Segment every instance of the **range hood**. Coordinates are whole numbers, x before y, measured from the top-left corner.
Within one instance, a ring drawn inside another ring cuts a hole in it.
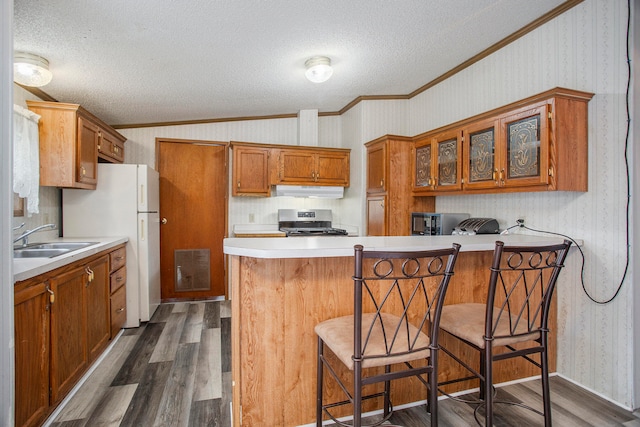
[[[286,185],[275,185],[275,196],[303,197],[310,198],[323,198],[336,199],[343,198],[345,188],[337,186],[308,186]]]

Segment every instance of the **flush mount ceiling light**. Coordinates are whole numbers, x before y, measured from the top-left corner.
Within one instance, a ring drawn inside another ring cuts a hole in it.
[[[322,56],[316,56],[307,60],[305,63],[306,70],[305,75],[311,82],[317,83],[321,83],[326,81],[333,75],[333,70],[331,66],[331,62],[330,58]]]
[[[49,63],[45,58],[32,54],[24,52],[15,52],[14,57],[14,81],[19,84],[26,86],[39,87],[46,85],[52,80],[52,74],[49,70]]]

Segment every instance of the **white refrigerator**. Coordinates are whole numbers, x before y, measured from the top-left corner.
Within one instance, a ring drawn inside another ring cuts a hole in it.
[[[149,320],[160,303],[161,297],[160,284],[159,173],[146,165],[99,163],[98,168],[98,181],[96,190],[64,189],[62,194],[63,218],[63,237],[79,237],[128,236],[126,270],[127,277],[126,288],[127,316],[125,327],[138,327],[140,323]]]

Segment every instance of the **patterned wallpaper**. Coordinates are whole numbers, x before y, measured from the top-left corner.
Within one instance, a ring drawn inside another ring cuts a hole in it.
[[[584,241],[585,264],[584,281],[588,292],[598,300],[608,299],[615,293],[623,274],[626,254],[625,220],[626,184],[624,160],[624,144],[626,128],[625,96],[626,84],[626,2],[617,0],[587,0],[561,16],[412,100],[410,134],[414,135],[558,86],[596,93],[589,105],[589,191],[585,193],[561,192],[488,195],[437,198],[437,210],[444,212],[468,212],[475,216],[496,217],[502,228],[515,224],[516,218],[524,218],[528,227],[565,234]],[[566,269],[562,273],[558,296],[559,308],[559,337],[558,372],[570,379],[627,407],[633,407],[633,309],[632,274],[628,275],[617,298],[608,305],[596,305],[586,297],[580,282],[580,256],[574,248]]]

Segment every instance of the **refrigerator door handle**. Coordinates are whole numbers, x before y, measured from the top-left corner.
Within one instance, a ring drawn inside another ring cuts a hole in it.
[[[144,219],[141,219],[140,222],[140,240],[144,241],[145,239],[145,223]]]

